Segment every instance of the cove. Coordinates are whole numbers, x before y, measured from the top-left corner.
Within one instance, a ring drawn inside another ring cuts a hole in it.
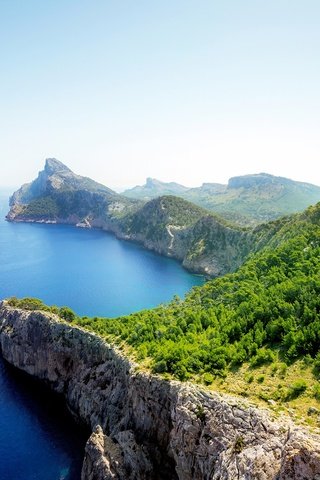
[[[8,210],[8,195],[0,195],[0,299],[12,296],[22,297],[27,296],[38,297],[46,303],[60,306],[69,305],[78,315],[114,317],[169,301],[175,294],[182,296],[193,286],[203,283],[203,277],[190,274],[176,261],[145,250],[138,245],[117,239],[112,235],[99,230],[86,230],[64,225],[18,224],[5,222],[4,217]],[[72,421],[58,398],[41,385],[7,365],[0,359],[0,480],[79,480],[85,439],[83,433]]]
[[[190,274],[176,261],[151,252],[136,244],[118,239],[113,235],[100,230],[76,228],[72,226],[16,223],[10,223],[3,220],[7,207],[2,206],[0,228],[0,298],[30,296],[39,298],[48,304],[67,305],[80,315],[113,317],[128,314],[145,308],[149,308],[168,301],[175,295],[183,296],[192,286],[202,284],[204,277]]]

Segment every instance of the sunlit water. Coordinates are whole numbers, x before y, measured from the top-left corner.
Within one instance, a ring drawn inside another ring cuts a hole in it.
[[[81,315],[98,316],[118,316],[156,305],[170,300],[175,294],[182,296],[194,285],[203,283],[203,278],[189,273],[176,261],[145,250],[141,246],[125,241],[119,241],[111,234],[98,230],[90,230],[61,225],[30,224],[5,222],[3,218],[7,208],[2,204],[0,227],[0,298],[31,296],[41,298],[45,303],[69,306]]]
[[[16,224],[5,222],[4,217],[7,211],[7,198],[0,194],[0,298],[29,296],[41,298],[45,303],[72,307],[79,315],[98,316],[118,316],[169,301],[176,294],[183,296],[192,286],[203,283],[202,277],[189,274],[175,261],[147,251],[135,244],[117,240],[113,235],[97,230],[84,230],[69,226],[34,224]],[[79,480],[85,436],[72,421],[59,400],[36,382],[16,372],[0,359],[0,480]]]

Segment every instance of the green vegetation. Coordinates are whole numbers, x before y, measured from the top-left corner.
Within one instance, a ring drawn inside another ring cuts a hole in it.
[[[208,282],[203,286],[194,288],[183,301],[176,297],[168,304],[120,318],[77,318],[64,309],[52,310],[83,327],[105,337],[109,341],[128,346],[140,362],[155,373],[168,375],[183,380],[190,379],[243,395],[253,395],[264,401],[293,402],[306,396],[316,402],[320,399],[319,379],[320,375],[320,203],[302,214],[271,224],[272,235],[262,234],[268,240],[267,245],[245,262],[236,272]],[[14,305],[26,308],[44,308],[36,301],[15,299],[10,301]]]
[[[50,196],[46,196],[31,201],[28,205],[24,206],[22,212],[23,216],[27,219],[44,219],[53,220],[57,217],[59,210],[58,206],[54,198]]]
[[[301,395],[302,393],[306,391],[307,387],[307,383],[302,379],[298,379],[290,386],[286,396],[286,399],[291,400],[289,399],[294,399]]]
[[[144,311],[117,319],[81,319],[79,324],[108,336],[117,341],[124,341],[136,349],[140,357],[151,357],[151,368],[156,372],[167,372],[183,380],[195,374],[209,373],[222,376],[226,371],[249,361],[252,368],[271,363],[275,360],[275,351],[279,351],[284,362],[289,363],[307,354],[316,360],[320,344],[320,228],[310,223],[304,223],[302,233],[284,242],[275,248],[267,248],[248,261],[235,273],[209,282],[202,287],[193,289],[184,301],[175,300],[168,305],[159,307],[151,311]]]
[[[318,371],[320,362],[320,225],[298,218],[290,225],[292,238],[287,238],[275,248],[267,247],[247,261],[237,272],[209,282],[192,290],[183,302],[176,297],[170,304],[116,319],[94,318],[77,319],[78,323],[116,341],[124,341],[135,349],[141,358],[150,357],[152,369],[156,372],[167,372],[183,380],[195,374],[208,373],[221,376],[226,371],[249,361],[252,368],[274,362],[276,350],[280,353],[282,360],[288,364],[303,356],[309,355],[314,363],[314,369]],[[283,233],[287,234],[289,226],[285,225]],[[314,209],[308,209],[311,215]],[[22,306],[26,307],[25,300]]]
[[[270,175],[264,173],[253,175],[247,175],[230,179],[228,185],[212,183],[204,183],[201,187],[193,188],[188,188],[172,183],[166,183],[148,179],[144,186],[131,188],[123,193],[130,198],[147,200],[167,194],[177,195],[206,209],[214,212],[231,222],[246,226],[268,221],[284,215],[300,211],[320,200],[320,187],[305,183],[293,181],[289,179]]]
[[[187,227],[195,224],[200,219],[209,214],[205,210],[195,205],[180,198],[172,196],[165,196],[150,201],[135,212],[124,217],[121,227],[129,234],[143,234],[146,239],[159,240],[165,238],[168,234],[166,229],[168,225],[173,225],[176,227]]]
[[[244,446],[245,446],[243,437],[242,436],[238,436],[236,439],[234,446],[234,453],[238,454],[243,450]]]
[[[46,312],[52,313],[59,316],[62,319],[69,322],[75,321],[77,319],[76,315],[73,310],[68,307],[64,306],[65,307],[49,306],[45,305],[41,300],[35,298],[31,298],[27,297],[22,299],[18,299],[15,297],[13,297],[8,300],[9,305],[20,308],[30,311],[38,311],[40,310]]]

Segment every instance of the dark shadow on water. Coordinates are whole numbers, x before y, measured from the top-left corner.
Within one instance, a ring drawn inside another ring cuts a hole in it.
[[[77,423],[68,410],[63,397],[52,390],[42,382],[10,365],[0,355],[0,394],[2,398],[0,402],[0,414],[2,409],[9,411],[7,424],[4,422],[4,430],[0,434],[0,445],[6,445],[6,440],[1,437],[9,433],[21,448],[21,442],[25,442],[25,437],[19,437],[20,431],[18,421],[25,423],[25,429],[30,428],[30,445],[26,444],[24,455],[33,452],[28,461],[33,462],[33,466],[27,465],[33,471],[32,475],[26,474],[25,479],[48,480],[79,480],[84,453],[85,443],[90,433],[88,429]],[[17,467],[17,477],[12,471],[14,463],[12,459],[3,458],[4,453],[0,451],[0,476],[2,480],[5,474],[5,480],[14,480],[22,478],[20,472]],[[45,463],[47,463],[47,476],[36,472],[39,466],[39,472],[46,471]],[[14,418],[15,412],[19,413],[15,422]],[[8,459],[8,471],[4,466]],[[10,408],[14,412],[10,418]],[[3,405],[4,398],[7,403]]]

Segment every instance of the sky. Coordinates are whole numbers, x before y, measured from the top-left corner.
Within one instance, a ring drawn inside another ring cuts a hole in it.
[[[226,183],[229,177],[253,173],[266,172],[320,185],[320,4],[319,0],[29,0],[0,0],[0,186],[17,186],[33,179],[43,167],[45,158],[54,156],[79,174],[91,177],[117,190],[144,183],[147,176],[195,187],[205,182]]]

